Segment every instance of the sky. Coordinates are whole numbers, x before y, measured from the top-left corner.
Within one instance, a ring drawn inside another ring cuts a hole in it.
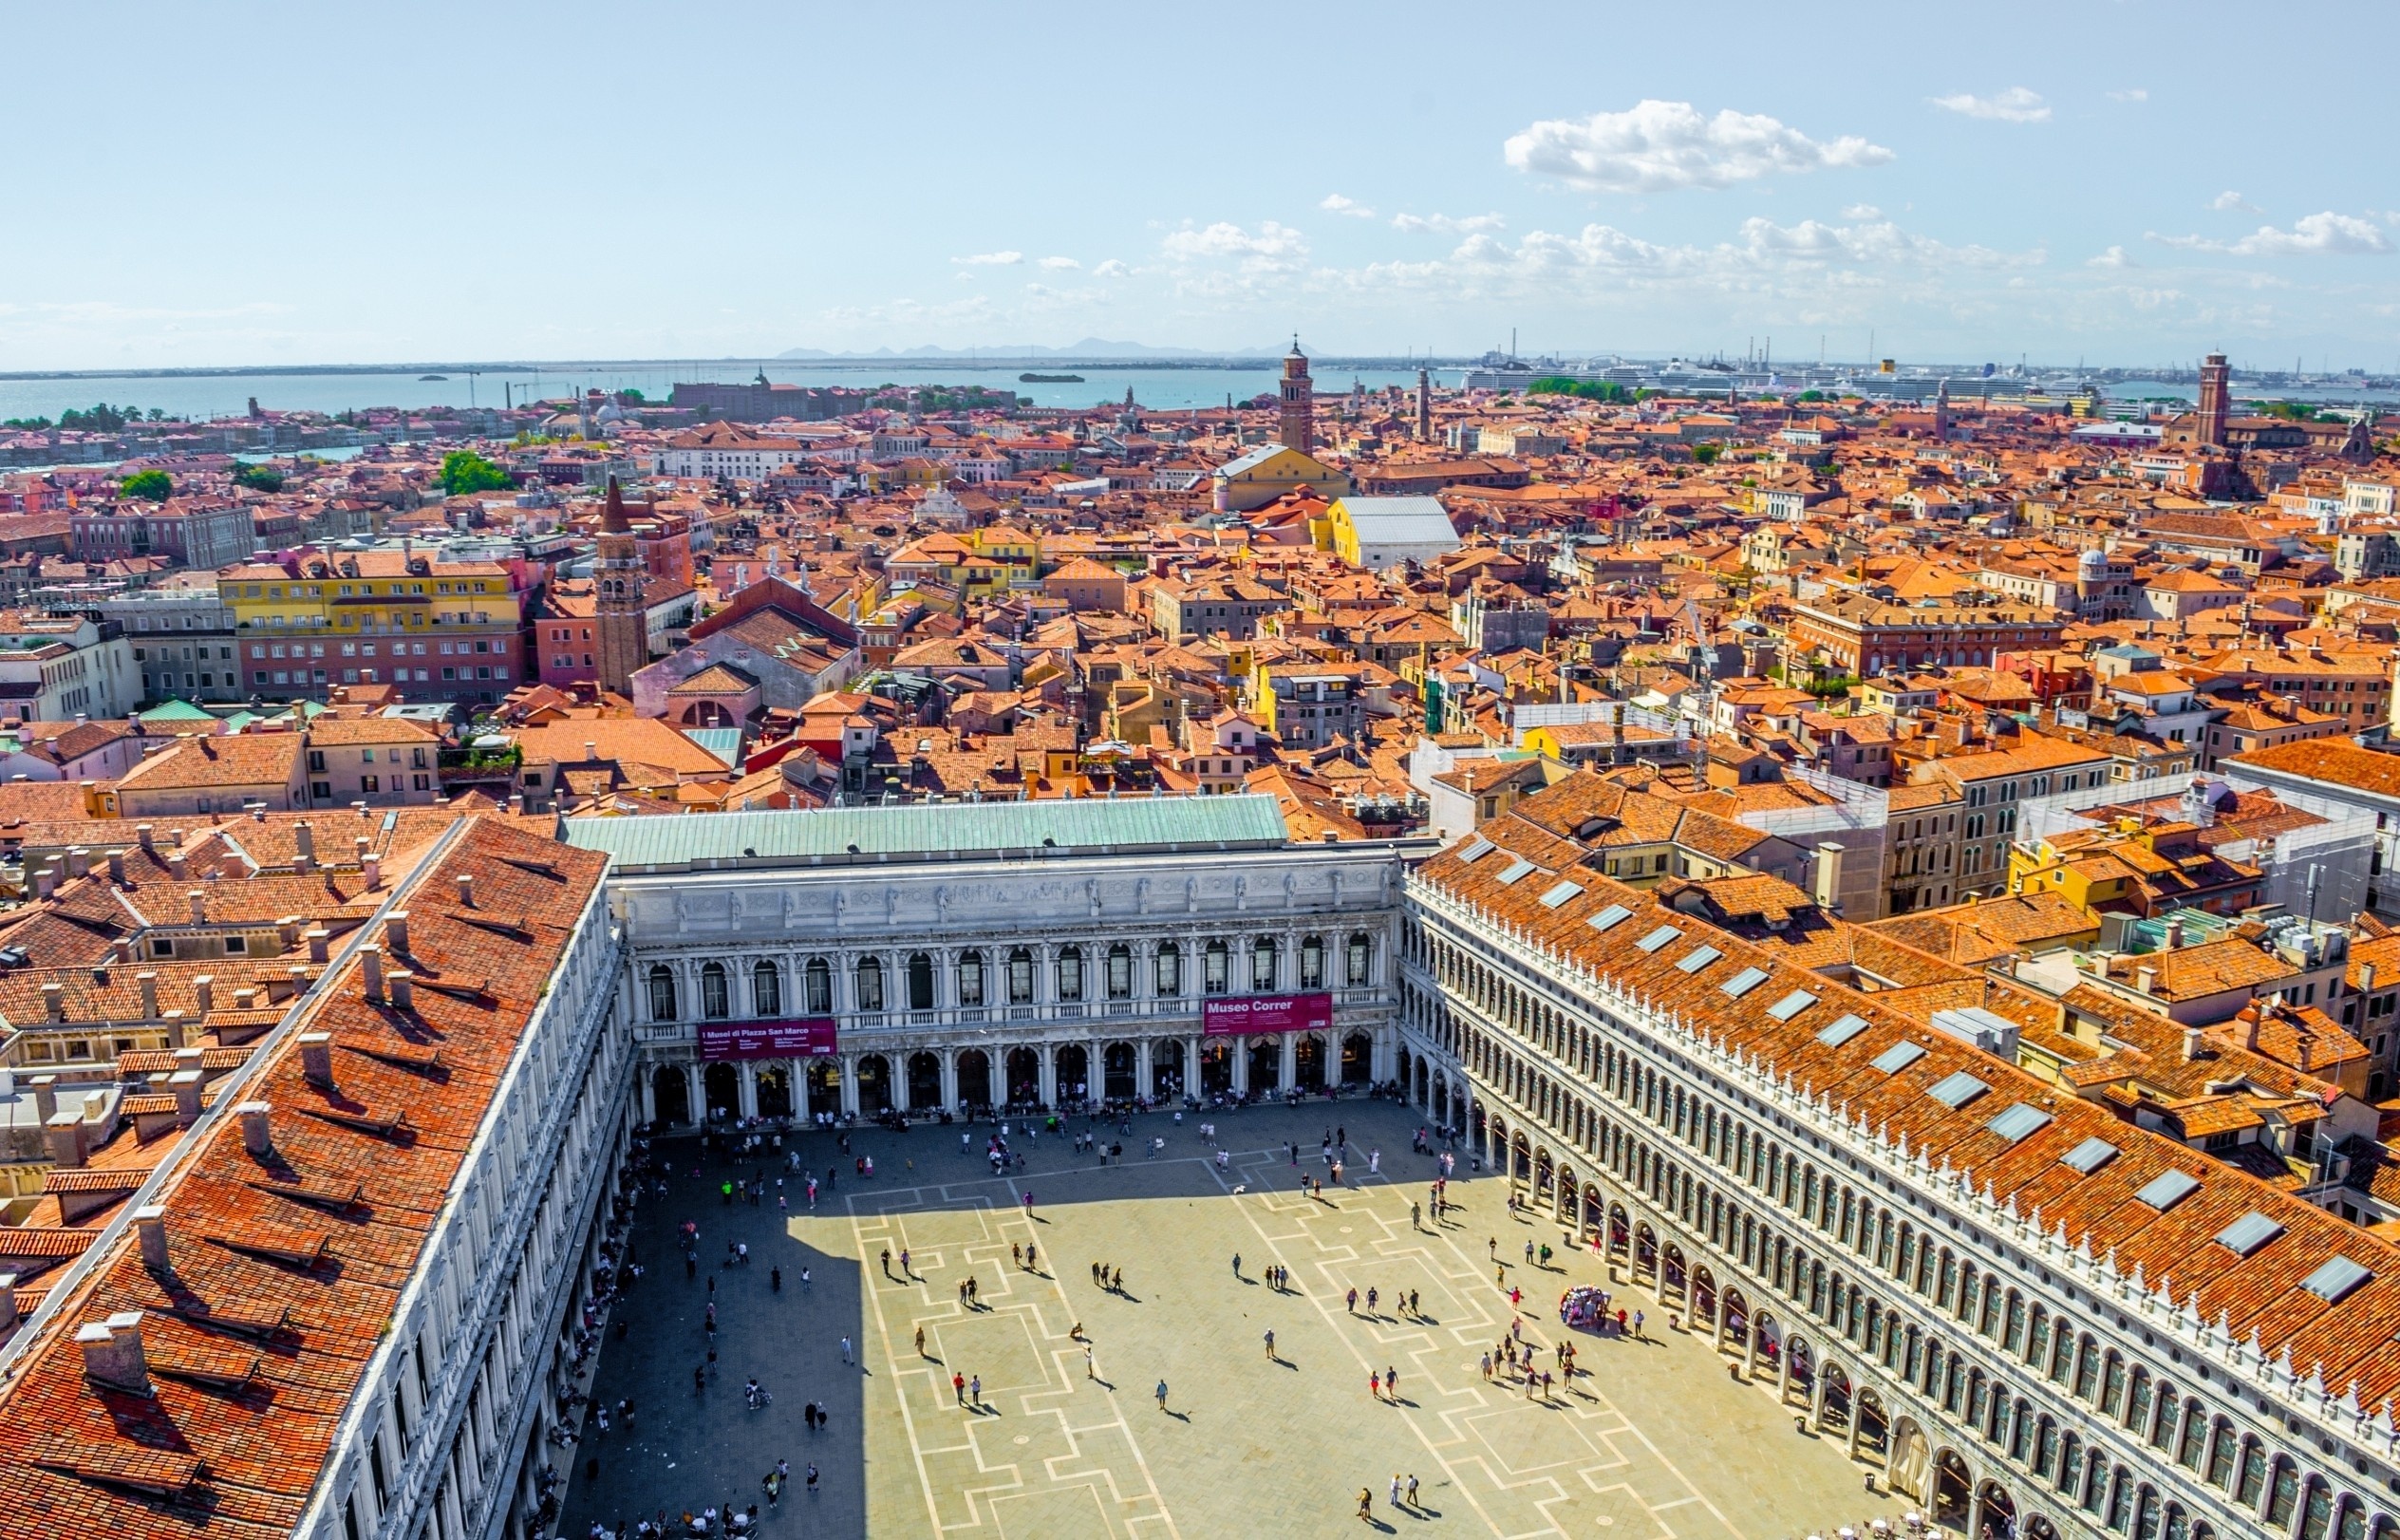
[[[1313,352],[1473,354],[1517,338],[1525,353],[1897,358],[1905,363],[2184,364],[2221,348],[2241,367],[2400,369],[2400,185],[2379,150],[2400,7],[2332,1],[2287,26],[2254,2],[2126,0],[1866,9],[1596,4],[1501,11],[1431,4],[718,6],[30,6],[8,0],[13,143],[0,169],[0,370],[435,361],[768,356],[787,348],[1065,346],[1088,337],[1204,349],[1263,348],[1298,334]]]

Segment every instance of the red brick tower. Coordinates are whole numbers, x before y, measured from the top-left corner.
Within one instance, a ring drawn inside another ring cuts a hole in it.
[[[609,478],[602,518],[598,529],[594,567],[595,618],[599,646],[599,680],[604,688],[619,694],[630,695],[630,675],[649,663],[643,599],[646,575],[617,480]]]
[[[2222,448],[2226,443],[2226,426],[2229,415],[2229,369],[2223,353],[2208,354],[2201,369],[2197,416],[2198,438],[2203,444]]]
[[[1308,361],[1301,350],[1295,335],[1291,350],[1284,359],[1281,385],[1281,417],[1278,439],[1283,445],[1305,454],[1313,452],[1313,385],[1308,370]]]

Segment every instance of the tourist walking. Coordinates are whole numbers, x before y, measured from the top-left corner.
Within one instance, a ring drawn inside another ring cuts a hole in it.
[[[1156,1383],[1154,1394],[1158,1407],[1162,1412],[1166,1411],[1169,1395],[1169,1385],[1162,1378]]]

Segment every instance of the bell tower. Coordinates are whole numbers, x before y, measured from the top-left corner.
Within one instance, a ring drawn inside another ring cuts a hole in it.
[[[2197,410],[2197,433],[2201,443],[2221,448],[2226,445],[2226,425],[2229,413],[2229,369],[2223,353],[2208,354],[2201,367]]]
[[[643,596],[646,576],[616,478],[611,477],[608,483],[593,568],[600,685],[609,691],[630,696],[630,675],[649,663]]]
[[[1301,350],[1295,335],[1290,352],[1284,358],[1280,392],[1280,420],[1278,439],[1283,445],[1304,454],[1313,453],[1313,384],[1309,374],[1307,358]]]

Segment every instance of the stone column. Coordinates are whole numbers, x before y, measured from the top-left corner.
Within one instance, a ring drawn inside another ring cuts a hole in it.
[[[1153,1041],[1146,1036],[1134,1040],[1136,1058],[1135,1073],[1136,1094],[1142,1097],[1149,1097],[1154,1094],[1153,1076],[1153,1067],[1152,1047]]]
[[[1298,1033],[1281,1033],[1281,1053],[1279,1072],[1279,1090],[1289,1091],[1296,1083],[1296,1053]]]
[[[654,1068],[645,1063],[637,1072],[639,1087],[641,1118],[645,1124],[655,1123],[656,1116]]]
[[[1058,1083],[1056,1055],[1057,1043],[1043,1042],[1037,1045],[1039,1071],[1039,1098],[1045,1105],[1055,1107],[1058,1101]]]
[[[958,1078],[958,1050],[946,1048],[940,1055],[942,1106],[956,1113],[961,1104]]]
[[[1237,1094],[1247,1094],[1249,1090],[1248,1077],[1250,1038],[1244,1036],[1235,1036],[1226,1039],[1228,1048],[1232,1090]]]
[[[854,1117],[859,1113],[860,1105],[857,1074],[857,1054],[845,1054],[839,1060],[841,1080],[840,1099],[841,1110],[844,1114]]]
[[[1863,1420],[1861,1406],[1860,1386],[1854,1380],[1849,1388],[1846,1455],[1854,1461],[1858,1458],[1861,1441],[1861,1427]]]
[[[758,1092],[755,1061],[742,1061],[738,1063],[739,1076],[738,1115],[742,1117],[755,1117],[758,1114]]]
[[[1985,1504],[1979,1483],[1971,1488],[1964,1534],[1972,1540],[1980,1540]]]
[[[1186,1038],[1183,1073],[1184,1094],[1195,1096],[1200,1094],[1200,1055],[1204,1041],[1199,1035]]]
[[[1754,1305],[1750,1308],[1745,1324],[1747,1335],[1743,1362],[1743,1377],[1746,1381],[1754,1379],[1759,1342],[1763,1333],[1758,1311]]]
[[[706,1107],[704,1099],[704,1077],[702,1066],[696,1062],[684,1064],[683,1069],[686,1083],[686,1110],[695,1127],[704,1127],[706,1122]]]

